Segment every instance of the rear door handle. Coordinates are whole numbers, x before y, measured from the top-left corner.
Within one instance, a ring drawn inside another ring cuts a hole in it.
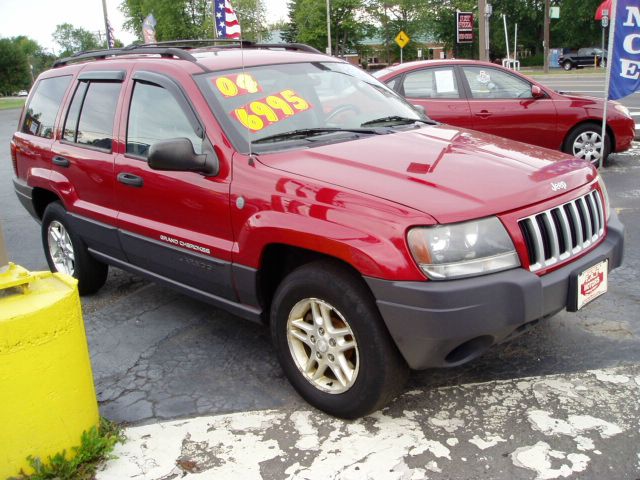
[[[476,116],[484,119],[489,117],[493,114],[492,113],[486,110],[483,110],[475,114]]]
[[[59,156],[54,156],[52,160],[53,164],[61,167],[65,167],[66,168],[70,166],[71,162],[66,158]]]
[[[129,173],[123,172],[117,175],[117,179],[120,183],[131,186],[138,187],[142,187],[144,182],[142,177]]]

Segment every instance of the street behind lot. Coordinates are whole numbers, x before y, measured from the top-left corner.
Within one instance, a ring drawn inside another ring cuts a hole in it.
[[[524,467],[513,468],[516,449],[537,446],[521,455],[549,460],[550,468],[569,473],[582,471],[583,478],[631,478],[640,470],[637,446],[640,442],[637,377],[640,360],[639,288],[637,278],[640,267],[640,150],[615,157],[604,172],[611,198],[627,228],[625,265],[610,276],[609,293],[576,315],[562,313],[516,341],[498,347],[469,365],[448,370],[434,370],[413,373],[404,396],[370,422],[341,422],[308,410],[282,376],[266,329],[113,268],[106,289],[82,300],[102,415],[114,420],[144,424],[179,418],[268,409],[277,411],[252,415],[282,427],[284,437],[275,440],[279,448],[286,451],[287,432],[315,441],[314,433],[333,441],[344,435],[356,439],[375,429],[396,431],[396,439],[406,434],[419,450],[392,459],[404,459],[392,479],[418,468],[450,477],[467,478],[485,476],[485,465],[495,465],[488,476],[507,478],[533,478],[537,470]],[[11,188],[12,172],[7,148],[0,150],[0,216],[12,261],[34,270],[46,268],[37,225],[19,204]],[[450,415],[442,425],[473,424],[463,441],[467,450],[458,451],[449,462],[436,442],[452,450],[455,436],[444,427],[438,429],[426,420],[444,412]],[[18,111],[0,112],[0,140],[5,146],[16,126]],[[571,437],[546,436],[544,424],[555,424],[551,418],[568,423]],[[575,405],[550,411],[553,396],[571,402],[573,390],[583,393]],[[593,428],[582,428],[571,419],[580,413],[596,419]],[[489,452],[468,442],[475,436],[497,448]],[[302,467],[323,453],[309,449],[299,462]],[[416,423],[429,431],[421,437],[406,412],[416,412]],[[525,377],[561,376],[538,380],[519,386]],[[543,397],[535,394],[538,383],[551,389]],[[495,415],[481,415],[484,408],[496,408]],[[382,463],[371,466],[392,470],[397,466]],[[280,472],[272,463],[265,466],[265,472]],[[226,428],[225,417],[211,423]],[[585,371],[598,369],[603,380]],[[355,457],[353,469],[366,460]],[[592,448],[587,440],[575,440],[580,436],[597,443]],[[504,437],[518,428],[517,438]],[[287,428],[291,420],[297,425],[295,431]],[[266,440],[265,429],[255,435]],[[290,457],[288,467],[299,461]],[[549,413],[531,416],[537,410]],[[216,456],[211,462],[225,462]],[[302,420],[293,414],[302,411]],[[607,398],[606,408],[599,407]]]

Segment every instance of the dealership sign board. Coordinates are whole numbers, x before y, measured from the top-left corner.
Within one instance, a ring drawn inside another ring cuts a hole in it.
[[[458,11],[456,14],[457,38],[457,43],[473,43],[473,27],[474,23],[473,18],[473,13],[469,12],[462,12]]]

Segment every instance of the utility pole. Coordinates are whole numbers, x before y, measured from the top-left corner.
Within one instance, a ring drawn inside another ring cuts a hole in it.
[[[479,38],[479,60],[484,61],[488,61],[487,42],[487,34],[486,27],[487,23],[486,18],[486,0],[478,0],[478,16]]]
[[[331,31],[330,24],[330,0],[326,0],[327,18],[327,39],[328,41],[327,54],[330,55],[332,54]]]
[[[113,42],[111,38],[111,35],[107,13],[106,0],[102,0],[103,12],[105,25],[106,35],[107,44],[107,48],[111,48],[111,45],[113,45]]]
[[[544,69],[544,73],[549,73],[549,60],[550,26],[550,0],[545,0],[544,23]]]

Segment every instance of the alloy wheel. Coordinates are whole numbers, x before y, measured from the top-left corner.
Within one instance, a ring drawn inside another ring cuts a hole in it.
[[[306,380],[319,390],[333,394],[346,393],[354,384],[359,372],[359,356],[357,343],[352,329],[339,311],[327,302],[314,298],[306,298],[294,305],[289,314],[287,324],[287,340],[294,363]]]
[[[47,238],[49,254],[55,267],[56,271],[73,276],[75,273],[75,256],[73,246],[69,234],[64,226],[59,222],[55,220],[49,224],[47,232]]]

